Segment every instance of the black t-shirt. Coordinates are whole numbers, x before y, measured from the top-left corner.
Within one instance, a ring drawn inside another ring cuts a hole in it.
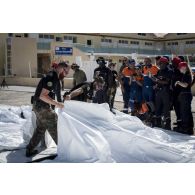
[[[158,87],[168,87],[166,88],[170,87],[172,76],[173,72],[167,68],[166,68],[162,70],[159,70],[156,76],[159,80],[166,81],[168,81],[168,84],[159,84],[158,82]]]
[[[172,77],[172,82],[171,83],[174,95],[175,94],[176,95],[180,93],[180,88],[176,86],[175,87],[175,83],[178,81],[181,81],[182,75],[182,74],[178,69],[174,69]]]
[[[98,70],[99,72],[98,76],[103,77],[103,78],[105,82],[105,87],[108,88],[112,87],[113,82],[112,73],[112,72],[108,67],[104,66],[105,67],[99,67],[94,70],[94,78],[96,77]]]
[[[41,92],[43,88],[48,90],[49,92],[50,90],[49,96],[54,99],[56,94],[58,101],[62,102],[61,97],[61,90],[60,81],[56,72],[54,71],[50,71],[48,74],[41,79],[36,89],[34,97],[34,100],[38,103],[42,104],[42,106],[48,106],[50,105],[46,103],[39,99]]]
[[[185,73],[187,74],[183,74],[182,73],[181,78],[182,79],[178,80],[184,83],[187,83],[188,85],[188,87],[186,88],[179,85],[177,85],[177,87],[180,91],[180,93],[191,93],[191,88],[192,78],[190,74],[191,73]]]

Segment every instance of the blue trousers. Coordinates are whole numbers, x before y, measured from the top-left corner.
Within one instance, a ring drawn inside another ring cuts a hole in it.
[[[146,102],[150,102],[150,101],[154,102],[154,91],[153,86],[149,86],[149,87],[144,86],[143,89],[143,98]]]
[[[124,86],[123,101],[124,99],[124,108],[127,109],[128,109],[129,105],[130,91],[130,86]]]
[[[140,103],[141,104],[143,99],[142,92],[142,90],[131,90],[130,93],[130,97],[129,104],[132,112],[133,110],[134,112],[135,106],[135,102],[138,103]]]

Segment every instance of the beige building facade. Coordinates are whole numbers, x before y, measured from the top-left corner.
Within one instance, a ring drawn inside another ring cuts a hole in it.
[[[9,33],[5,34],[0,34],[0,75],[20,77],[40,77],[50,69],[52,62],[69,61],[70,64],[74,62],[93,60],[99,56],[104,56],[107,60],[111,60],[119,64],[123,56],[136,57],[138,61],[143,60],[144,57],[149,56],[153,58],[157,55],[166,55],[170,56],[175,55],[188,55],[191,63],[195,65],[195,33],[169,33],[162,37],[157,36],[152,33],[78,33]],[[66,49],[71,51],[71,53],[59,53],[57,52],[62,49]],[[71,78],[72,73],[70,75]]]

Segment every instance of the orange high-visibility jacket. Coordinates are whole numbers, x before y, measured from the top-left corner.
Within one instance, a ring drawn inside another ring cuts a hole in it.
[[[157,66],[153,65],[150,67],[148,67],[144,66],[143,70],[143,74],[146,75],[148,74],[148,71],[149,73],[150,71],[153,76],[157,74],[159,70]]]

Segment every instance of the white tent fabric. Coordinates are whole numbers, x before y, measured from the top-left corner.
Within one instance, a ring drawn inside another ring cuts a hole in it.
[[[56,110],[58,114],[58,157],[53,162],[195,162],[195,136],[189,136],[169,131],[158,129],[153,129],[146,126],[137,118],[122,113],[116,110],[116,116],[110,112],[107,104],[100,105],[91,103],[86,103],[74,101],[66,101],[64,109],[60,109]],[[35,120],[30,106],[15,107],[9,106],[0,106],[0,151],[13,149],[24,148],[31,137],[35,127]],[[53,147],[55,144],[47,132],[46,134],[46,142],[48,147]],[[21,110],[26,118],[24,119],[20,118]]]
[[[5,106],[1,106],[0,109],[0,151],[5,150],[10,150],[25,147],[25,139],[29,139],[28,138],[26,133],[23,132],[30,132],[32,127],[31,115],[31,111],[30,107],[16,107],[10,106],[12,107]],[[25,115],[26,113],[26,119],[21,119],[20,115],[23,110]]]
[[[29,142],[31,138],[36,127],[36,118],[35,114],[32,110],[32,106],[23,106],[19,107],[2,105],[0,107],[0,152],[4,150],[12,150],[16,149],[25,148],[26,146]],[[56,147],[56,145],[49,134],[46,130],[45,137],[45,141],[47,148],[52,147]],[[21,112],[23,112],[24,118],[25,119],[21,118]]]
[[[57,161],[74,162],[195,162],[195,136],[188,136],[170,131],[150,128],[144,125],[138,118],[127,115],[117,111],[115,115],[110,112],[107,104],[100,105],[91,103],[83,103],[75,101],[66,101],[64,109],[58,110],[58,156]]]

